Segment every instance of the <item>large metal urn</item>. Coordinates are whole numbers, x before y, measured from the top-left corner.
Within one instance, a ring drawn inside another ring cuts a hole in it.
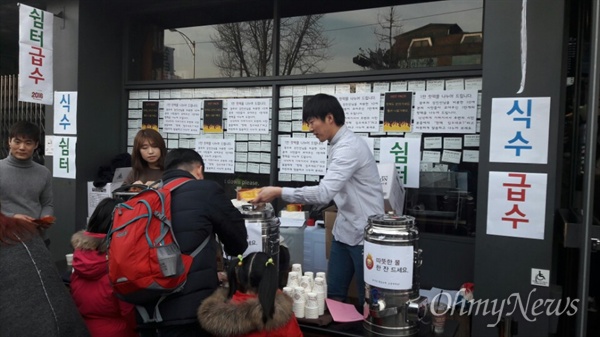
[[[364,235],[364,258],[365,304],[368,308],[368,313],[364,320],[364,327],[371,335],[384,336],[409,336],[417,334],[419,330],[419,322],[426,314],[427,298],[419,296],[419,272],[422,261],[421,251],[418,247],[419,233],[415,225],[415,217],[391,214],[370,216]]]
[[[280,237],[280,222],[271,204],[267,203],[259,205],[243,205],[238,208],[244,217],[246,228],[248,232],[248,248],[244,254],[248,254],[252,252],[261,251],[266,253],[272,257],[277,267],[278,264]]]

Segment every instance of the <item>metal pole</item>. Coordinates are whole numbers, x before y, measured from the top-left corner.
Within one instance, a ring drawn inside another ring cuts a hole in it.
[[[599,60],[600,52],[599,30],[600,14],[600,7],[597,1],[593,1],[592,8],[592,26],[590,46],[591,53],[590,58],[590,71],[586,126],[586,148],[583,189],[583,221],[580,235],[580,242],[579,283],[578,296],[581,302],[580,311],[577,316],[576,331],[577,336],[587,336],[587,317],[590,271],[591,249],[591,241],[590,234],[593,223],[594,198],[595,186],[595,172],[597,129],[597,114],[599,105],[598,103],[600,87],[600,64]]]

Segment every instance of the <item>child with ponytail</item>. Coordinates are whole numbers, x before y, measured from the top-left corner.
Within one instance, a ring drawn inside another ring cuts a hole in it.
[[[203,302],[198,311],[198,318],[203,328],[215,336],[223,337],[230,336],[259,337],[265,336],[274,337],[299,337],[303,336],[293,312],[293,302],[291,298],[278,290],[278,273],[273,261],[265,252],[254,252],[243,258],[241,255],[231,261],[227,276],[229,288],[221,288]]]

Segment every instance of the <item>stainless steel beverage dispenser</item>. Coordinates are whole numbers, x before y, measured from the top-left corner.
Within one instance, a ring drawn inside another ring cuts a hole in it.
[[[253,205],[247,204],[237,208],[244,217],[246,226],[249,232],[256,227],[260,228],[260,232],[262,251],[270,255],[274,260],[276,266],[278,266],[280,238],[280,223],[279,219],[276,215],[274,210],[270,202],[265,204],[257,205]]]
[[[421,251],[418,247],[419,232],[415,225],[415,217],[391,214],[369,216],[369,224],[365,227],[364,258],[365,304],[368,308],[368,313],[364,320],[364,327],[371,335],[394,336],[410,336],[418,333],[420,320],[426,315],[427,298],[419,296],[419,272],[422,261]]]

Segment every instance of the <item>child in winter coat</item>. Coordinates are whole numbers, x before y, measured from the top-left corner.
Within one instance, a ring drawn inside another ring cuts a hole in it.
[[[113,209],[118,203],[117,199],[107,198],[100,202],[90,218],[86,231],[79,231],[72,236],[71,243],[75,250],[73,256],[73,270],[70,287],[73,298],[90,332],[92,337],[129,337],[138,336],[135,331],[136,324],[135,319],[134,305],[119,300],[114,293],[108,278],[108,267],[106,255],[107,247],[105,237],[111,226]]]
[[[241,255],[232,261],[228,271],[229,289],[221,288],[203,302],[198,311],[198,318],[203,328],[215,336],[233,336],[256,337],[264,336],[277,337],[299,337],[303,336],[293,312],[293,303],[290,297],[278,290],[278,278],[277,269],[272,260],[266,253],[258,252],[250,254],[243,259]]]

